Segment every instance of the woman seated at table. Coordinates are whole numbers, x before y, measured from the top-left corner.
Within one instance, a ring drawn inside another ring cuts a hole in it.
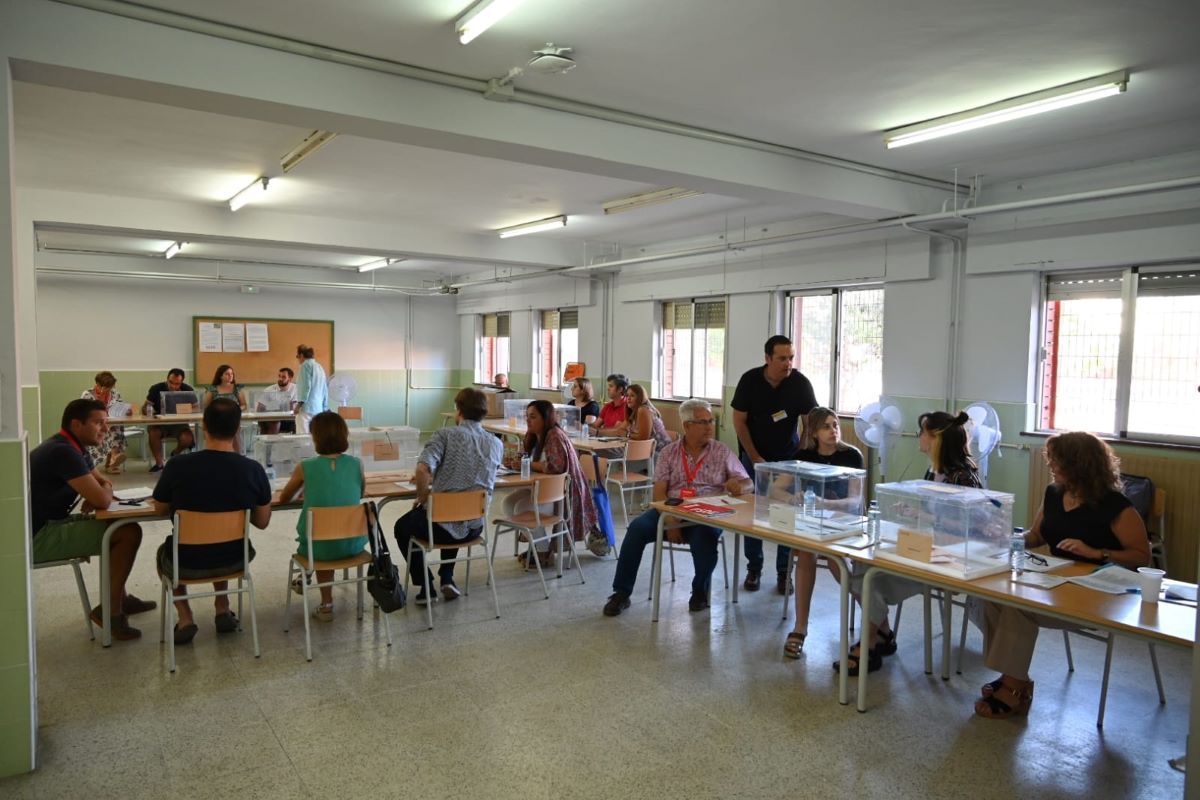
[[[1046,488],[1043,503],[1030,530],[1025,535],[1026,547],[1049,545],[1052,555],[1097,564],[1113,563],[1133,569],[1150,564],[1150,550],[1145,523],[1122,492],[1118,457],[1105,442],[1087,432],[1070,432],[1049,437],[1043,451],[1054,481]],[[1073,625],[1018,609],[984,601],[977,604],[984,640],[984,664],[1002,674],[981,688],[982,698],[975,703],[975,713],[986,718],[1003,718],[1029,712],[1035,686],[1028,673],[1040,627],[1069,628]]]
[[[597,516],[588,485],[579,463],[578,457],[566,432],[559,426],[553,404],[544,400],[535,400],[528,405],[526,411],[527,433],[524,443],[524,451],[531,459],[531,470],[540,474],[568,474],[567,495],[570,512],[567,522],[573,539],[578,542],[597,527]],[[532,510],[532,492],[527,488],[510,493],[504,500],[504,514],[509,517]],[[553,558],[549,540],[536,542],[536,554],[543,567],[552,566]],[[525,566],[532,566],[530,550],[520,556]],[[551,504],[540,505],[540,513],[553,513]],[[535,531],[534,536],[544,535],[542,531]]]
[[[326,411],[314,416],[310,423],[310,431],[317,455],[298,464],[280,496],[281,502],[288,503],[303,490],[303,503],[297,525],[297,553],[308,558],[307,513],[310,508],[349,506],[359,503],[365,490],[365,480],[362,462],[357,458],[347,454],[349,432],[345,422],[336,412]],[[313,556],[316,561],[335,561],[357,555],[367,545],[367,536],[355,538],[313,542]],[[313,616],[322,621],[331,621],[333,617],[332,587],[324,586],[320,588],[321,602],[313,611]],[[335,570],[316,570],[317,583],[332,582]],[[293,581],[292,590],[301,594],[300,577]]]
[[[627,401],[626,416],[628,438],[633,441],[654,440],[656,452],[670,444],[671,440],[661,416],[649,399],[646,390],[638,384],[633,384],[628,387],[626,394]]]
[[[234,370],[230,365],[222,364],[217,369],[211,384],[207,389],[204,399],[204,406],[208,405],[212,400],[219,398],[226,398],[238,403],[244,413],[247,409],[248,405],[242,385],[236,383]]]
[[[859,469],[864,467],[863,455],[858,449],[842,441],[839,421],[835,412],[828,408],[818,407],[807,414],[796,458],[802,461]],[[807,634],[812,594],[816,577],[816,556],[806,551],[796,550],[795,593],[796,621],[793,631],[786,636],[784,655],[795,659],[800,657]],[[840,492],[834,483],[821,502],[822,508],[834,507],[847,493],[844,487]]]
[[[580,408],[580,414],[581,422],[590,426],[596,426],[601,406],[594,399],[594,391],[591,381],[583,376],[572,380],[571,387],[572,400],[568,402],[568,405]]]
[[[943,411],[934,411],[918,416],[918,445],[920,452],[929,456],[930,467],[924,476],[926,480],[966,487],[983,488],[977,467],[969,452],[967,424],[970,418],[964,411],[955,416]],[[878,574],[875,579],[870,604],[864,611],[867,622],[867,666],[870,673],[881,668],[883,657],[893,655],[897,650],[896,637],[889,624],[889,607],[923,591],[922,584],[890,574]],[[856,643],[849,652],[849,675],[857,675],[861,663],[861,643]],[[856,572],[851,578],[851,593],[861,602],[863,574]],[[838,576],[837,563],[830,563],[830,571]],[[833,669],[840,669],[836,661]]]
[[[122,465],[126,458],[126,440],[123,426],[110,424],[103,438],[97,446],[87,448],[94,464],[103,464],[103,470],[109,474],[120,474]],[[110,371],[101,371],[94,378],[94,387],[82,393],[81,398],[95,400],[105,404],[109,418],[131,416],[133,411],[132,405],[124,402],[119,392],[115,391],[116,379]]]

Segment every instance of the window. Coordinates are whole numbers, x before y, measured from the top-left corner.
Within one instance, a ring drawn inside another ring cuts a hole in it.
[[[1048,276],[1043,317],[1039,403],[1040,427],[1047,430],[1081,430],[1156,438],[1200,438],[1200,417],[1196,390],[1200,368],[1200,272],[1195,267],[1133,268],[1101,272]]]
[[[537,372],[535,386],[539,388],[558,389],[562,383],[562,375],[567,363],[578,361],[578,309],[540,311],[535,361]]]
[[[660,369],[662,396],[668,398],[682,398],[697,397],[720,400],[724,382],[724,361],[726,305],[724,300],[695,302],[689,301],[663,303],[662,344]]]
[[[482,383],[491,383],[497,373],[508,373],[510,368],[510,318],[508,314],[487,314],[480,317],[480,335],[478,341],[476,360],[476,381]]]
[[[797,353],[795,367],[811,380],[819,402],[827,396],[829,406],[842,413],[856,413],[866,404],[877,401],[882,391],[882,355],[884,292],[882,288],[838,289],[792,295],[791,300],[791,334]]]

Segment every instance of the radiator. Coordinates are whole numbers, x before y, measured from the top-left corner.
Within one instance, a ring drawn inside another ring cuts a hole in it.
[[[1161,532],[1166,543],[1168,575],[1179,580],[1196,581],[1198,548],[1195,533],[1200,527],[1200,460],[1170,458],[1143,452],[1122,452],[1119,446],[1114,448],[1120,458],[1122,472],[1150,477],[1158,488],[1166,492],[1166,530]],[[1043,455],[1044,447],[1031,447],[1029,482],[1031,524],[1051,477]],[[1159,523],[1153,518],[1150,525],[1152,529]]]

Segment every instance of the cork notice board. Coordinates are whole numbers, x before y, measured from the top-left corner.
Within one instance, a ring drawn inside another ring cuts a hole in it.
[[[208,386],[218,366],[228,363],[235,370],[237,382],[244,384],[270,384],[275,382],[279,369],[286,366],[297,370],[296,349],[301,343],[314,348],[316,361],[332,376],[334,369],[334,322],[330,320],[312,320],[193,316],[194,382],[196,386]],[[267,351],[247,352],[243,341],[243,352],[201,352],[201,327],[202,323],[242,325],[255,323],[267,326],[268,347]]]

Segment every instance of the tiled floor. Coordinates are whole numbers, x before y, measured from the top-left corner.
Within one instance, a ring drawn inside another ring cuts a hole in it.
[[[688,614],[689,558],[677,558],[681,581],[665,587],[663,620],[650,624],[647,557],[632,608],[615,620],[601,616],[614,564],[584,554],[585,586],[569,571],[544,601],[535,574],[521,574],[510,556],[497,558],[503,617],[495,620],[482,574],[473,570],[472,596],[434,607],[436,630],[428,631],[416,607],[392,615],[395,646],[387,650],[378,621],[355,622],[349,592],[339,599],[335,623],[314,625],[314,662],[304,662],[302,620],[295,608],[291,633],[281,632],[285,573],[296,512],[282,512],[255,538],[262,659],[253,658],[249,632],[216,638],[208,607],[197,615],[202,627],[194,643],[179,650],[179,672],[169,675],[157,636],[157,612],[136,619],[144,638],[105,649],[86,639],[69,569],[34,573],[40,679],[39,771],[0,782],[0,797],[241,798],[359,797],[568,798],[864,797],[909,798],[1163,798],[1181,796],[1183,779],[1166,762],[1183,751],[1187,724],[1189,655],[1160,648],[1169,705],[1158,706],[1144,644],[1119,641],[1105,731],[1093,725],[1104,649],[1097,642],[1077,641],[1075,674],[1068,674],[1058,633],[1044,634],[1036,659],[1037,699],[1027,722],[973,719],[970,707],[981,683],[993,677],[979,664],[979,632],[972,630],[964,675],[946,681],[923,673],[918,600],[910,601],[900,633],[901,650],[873,678],[869,713],[838,704],[831,662],[835,657],[836,593],[827,575],[818,584],[812,628],[803,660],[783,659],[779,596],[769,587],[730,606],[716,574],[711,612]],[[150,524],[130,588],[142,597],[159,597],[150,559],[167,526]],[[92,566],[86,570],[93,599],[99,584]],[[396,503],[384,512],[386,525],[400,513]]]

